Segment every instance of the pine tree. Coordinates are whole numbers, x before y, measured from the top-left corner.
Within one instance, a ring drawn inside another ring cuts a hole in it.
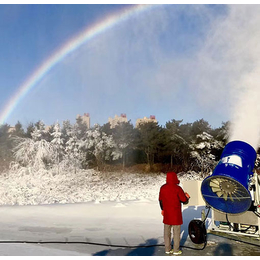
[[[82,153],[79,148],[80,146],[80,141],[77,137],[77,131],[75,125],[68,134],[69,139],[68,140],[65,145],[65,164],[67,164],[69,168],[70,167],[72,166],[74,170],[74,173],[76,173],[77,169],[80,168],[83,160],[83,156]]]
[[[34,131],[35,127],[33,123],[32,122],[28,124],[26,129],[25,136],[25,137],[30,138],[32,138],[31,133]]]
[[[83,138],[85,135],[88,129],[88,127],[86,123],[84,122],[83,121],[82,117],[80,116],[79,115],[76,119],[75,129],[76,131],[77,137],[79,140]]]
[[[157,123],[153,122],[149,122],[141,124],[138,128],[137,137],[137,145],[138,149],[143,150],[146,155],[146,161],[150,168],[153,164],[155,155],[159,148],[159,143],[160,137],[159,139],[160,133],[160,128]]]
[[[10,138],[10,125],[6,124],[2,124],[4,125],[0,125],[0,148],[1,146],[0,153],[0,170],[5,171],[8,167],[9,163],[12,159],[12,142]]]
[[[70,137],[70,133],[72,132],[72,128],[73,128],[69,120],[65,120],[67,121],[63,121],[63,125],[61,130],[62,136],[63,141],[64,139],[64,143],[65,145],[68,141]]]
[[[134,129],[132,124],[131,124],[129,120],[128,122],[122,122],[116,125],[112,132],[112,135],[115,142],[117,148],[115,152],[117,152],[121,154],[123,167],[124,168],[126,164],[126,158],[130,148],[133,148],[134,136]]]
[[[44,138],[45,130],[45,123],[44,125],[43,121],[39,121],[35,124],[34,129],[31,133],[32,138],[34,141],[38,141]]]
[[[11,132],[11,135],[14,136],[24,137],[25,135],[25,134],[22,124],[18,121],[15,125],[15,127],[14,131]]]
[[[174,120],[174,119],[171,121],[166,123],[166,130],[165,132],[166,136],[165,149],[170,155],[170,159],[171,169],[173,166],[173,161],[177,162],[177,164],[187,165],[187,163],[189,155],[189,147],[188,140],[184,140],[186,139],[182,136],[181,128],[181,124],[183,120]]]
[[[200,172],[202,176],[203,177],[207,176],[213,169],[216,165],[217,162],[216,157],[216,151],[222,150],[224,147],[224,143],[223,141],[219,141],[213,138],[214,137],[206,132],[201,133],[203,134],[198,134],[195,141],[190,145],[191,150],[192,148],[191,157],[195,159],[196,164],[195,166]]]
[[[111,160],[116,160],[120,158],[121,154],[115,151],[116,146],[114,141],[112,135],[108,135],[104,132],[102,130],[100,126],[96,124],[93,128],[89,129],[86,133],[85,139],[83,141],[80,146],[81,150],[82,148],[88,156],[88,163],[93,163],[97,166],[98,170],[102,169],[103,165],[106,160],[108,161],[111,157],[113,159]]]
[[[59,123],[56,123],[54,127],[54,132],[50,134],[53,138],[51,142],[51,143],[53,146],[54,151],[55,155],[55,157],[54,159],[56,163],[58,166],[58,174],[59,172],[59,168],[60,160],[62,160],[64,151],[63,144],[64,142],[61,136],[63,136],[62,135]]]

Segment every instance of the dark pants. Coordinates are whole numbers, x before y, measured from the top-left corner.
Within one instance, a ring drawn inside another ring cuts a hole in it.
[[[174,252],[178,252],[180,249],[179,250],[180,242],[180,237],[181,225],[170,225],[164,224],[164,238],[165,248],[165,252],[167,252],[171,250],[171,230],[173,230],[173,242],[174,246],[173,248]]]

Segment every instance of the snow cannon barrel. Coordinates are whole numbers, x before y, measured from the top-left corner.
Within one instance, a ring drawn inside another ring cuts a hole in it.
[[[256,157],[256,152],[252,146],[247,143],[240,141],[232,141],[226,145],[221,155],[220,161],[213,171],[212,175],[204,179],[201,186],[201,191],[204,201],[215,209],[222,212],[232,214],[238,214],[247,211],[250,207],[252,202],[251,195],[249,191],[249,181],[253,174],[253,170]]]

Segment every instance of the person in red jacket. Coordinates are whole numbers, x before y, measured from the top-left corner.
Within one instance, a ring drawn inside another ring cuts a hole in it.
[[[183,253],[179,248],[180,244],[180,237],[181,225],[183,224],[182,213],[182,207],[181,203],[187,204],[189,199],[189,195],[183,191],[183,189],[178,185],[179,181],[175,172],[168,172],[166,178],[166,184],[160,187],[159,197],[159,201],[163,216],[164,230],[165,254],[171,254],[178,255]],[[173,228],[173,236],[174,246],[171,250],[171,231]]]

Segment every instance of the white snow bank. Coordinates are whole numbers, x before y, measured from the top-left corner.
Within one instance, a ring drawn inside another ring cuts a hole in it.
[[[54,170],[50,171],[42,170],[36,173],[32,172],[28,168],[24,168],[24,170],[19,172],[11,171],[7,174],[0,176],[0,205],[34,205],[60,203],[73,203],[93,201],[97,203],[104,201],[116,201],[137,200],[144,199],[157,200],[160,186],[164,184],[166,175],[162,173],[160,174],[134,173],[101,173],[91,169],[87,170],[68,171],[61,174],[56,174]],[[199,179],[199,175],[194,172],[177,174],[180,181],[185,180],[190,180]]]

